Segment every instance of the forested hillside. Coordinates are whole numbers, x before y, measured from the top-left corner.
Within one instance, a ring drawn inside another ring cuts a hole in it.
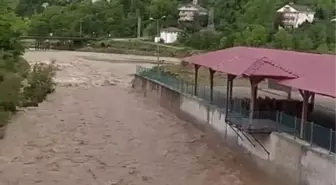
[[[272,47],[326,53],[335,51],[335,23],[330,21],[335,14],[335,0],[296,0],[295,4],[306,5],[316,12],[315,16],[315,20],[313,24],[306,24],[296,29],[278,30],[279,21],[276,10],[289,2],[288,0],[199,0],[200,4],[206,8],[214,7],[214,17],[216,32],[204,29],[200,31],[196,29],[183,33],[179,44],[190,46],[196,49],[217,49],[239,45]],[[52,33],[55,35],[79,35],[81,26],[83,35],[107,36],[116,37],[136,37],[137,33],[137,16],[140,15],[142,19],[143,33],[151,35],[155,34],[156,24],[148,19],[151,17],[158,18],[164,15],[167,17],[161,22],[161,27],[172,26],[182,26],[177,24],[178,14],[178,6],[188,1],[179,0],[113,0],[107,1],[103,0],[93,3],[89,0],[19,0],[15,9],[17,14],[24,17],[30,28],[28,34],[47,34]]]

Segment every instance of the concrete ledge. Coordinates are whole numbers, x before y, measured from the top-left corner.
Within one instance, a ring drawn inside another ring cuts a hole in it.
[[[262,147],[255,141],[251,135],[239,131],[225,123],[225,111],[213,105],[208,102],[193,96],[182,93],[157,81],[137,75],[135,75],[132,86],[139,92],[143,93],[147,97],[155,100],[163,107],[169,110],[181,119],[188,121],[204,132],[206,136],[210,139],[212,143],[222,144],[240,152],[251,161],[271,175],[281,180],[285,179],[289,181],[286,185],[292,184],[307,185],[336,185],[335,170],[336,159],[334,154],[330,154],[324,150],[311,147],[308,143],[283,133],[273,133],[269,135],[255,135],[261,144],[269,152],[269,156]],[[248,142],[248,137],[252,142]]]

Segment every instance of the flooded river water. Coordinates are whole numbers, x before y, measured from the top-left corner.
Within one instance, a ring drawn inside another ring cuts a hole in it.
[[[19,113],[9,126],[6,139],[0,141],[0,185],[31,185],[35,184],[52,185],[159,185],[273,185],[277,184],[259,170],[239,157],[236,153],[228,148],[222,147],[217,151],[212,150],[208,145],[202,132],[196,129],[192,125],[180,120],[154,103],[147,100],[129,88],[130,74],[135,73],[135,64],[126,62],[124,56],[101,54],[94,54],[97,60],[87,59],[92,53],[60,52],[29,52],[25,57],[29,60],[34,61],[55,59],[59,69],[57,77],[59,84],[55,93],[49,96],[47,101],[43,102],[39,107],[27,109]],[[99,57],[112,59],[116,62],[99,62]]]

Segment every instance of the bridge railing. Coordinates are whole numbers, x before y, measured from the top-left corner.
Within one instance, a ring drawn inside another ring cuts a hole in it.
[[[82,36],[84,37],[76,36],[58,36],[42,35],[29,35],[27,36],[20,36],[20,39],[32,39],[36,40],[34,39],[49,40],[96,40],[99,38],[94,37]]]

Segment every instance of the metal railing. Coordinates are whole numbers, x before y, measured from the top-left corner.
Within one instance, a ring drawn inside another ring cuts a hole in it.
[[[335,153],[336,145],[336,132],[333,130],[308,121],[304,125],[304,133],[302,137],[300,137],[301,123],[301,119],[287,114],[280,111],[254,111],[254,119],[264,119],[271,120],[279,126],[288,129],[282,129],[282,131],[292,135],[295,139],[298,138],[304,140],[308,142],[313,146],[318,146]],[[182,93],[187,94],[194,95],[194,84],[186,82],[170,74],[163,71],[158,68],[144,68],[137,65],[137,69],[136,73],[141,76],[149,78],[162,83],[171,88]],[[236,98],[232,99],[232,105],[231,110],[236,118],[241,119],[248,118],[249,111],[244,105],[244,100]],[[213,89],[213,100],[211,104],[215,105],[221,108],[225,108],[226,103],[226,93]],[[210,102],[210,87],[201,85],[198,85],[197,90],[198,90],[197,97]]]

